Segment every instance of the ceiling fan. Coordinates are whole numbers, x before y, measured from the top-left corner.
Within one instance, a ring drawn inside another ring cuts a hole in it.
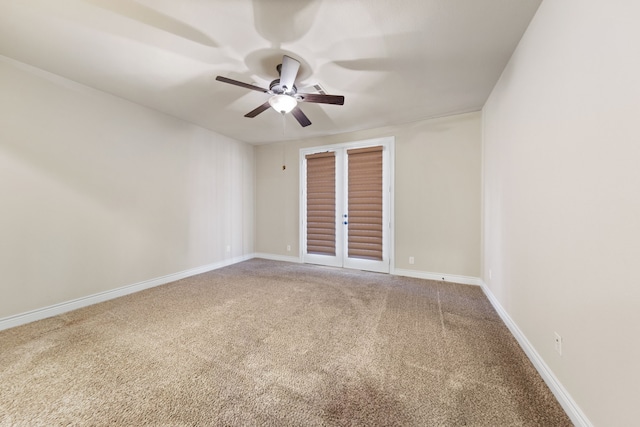
[[[283,115],[290,111],[303,128],[312,123],[298,106],[298,102],[305,102],[331,104],[340,105],[344,105],[344,96],[321,94],[299,93],[295,84],[295,80],[301,63],[290,56],[284,55],[282,62],[276,67],[280,77],[271,82],[268,89],[221,76],[217,76],[215,80],[246,88],[269,94],[272,96],[266,102],[245,115],[245,117],[253,118],[271,107]]]

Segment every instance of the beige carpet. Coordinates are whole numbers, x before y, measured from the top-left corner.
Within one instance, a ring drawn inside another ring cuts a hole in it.
[[[245,426],[568,426],[570,421],[478,287],[255,259],[45,320],[0,332],[0,425],[33,426],[92,425]]]

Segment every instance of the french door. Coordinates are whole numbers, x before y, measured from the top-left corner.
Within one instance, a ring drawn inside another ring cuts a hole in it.
[[[391,189],[391,154],[393,147],[392,137],[335,146],[325,146],[301,150],[301,186],[302,190],[301,205],[301,243],[303,262],[308,263],[389,273],[390,264],[391,213],[390,209]]]

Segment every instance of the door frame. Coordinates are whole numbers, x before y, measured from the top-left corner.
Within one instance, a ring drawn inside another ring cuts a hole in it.
[[[336,240],[337,244],[336,251],[336,257],[321,255],[305,254],[306,243],[306,178],[305,155],[325,151],[345,150],[374,146],[384,146],[387,157],[385,176],[384,184],[387,188],[388,211],[387,226],[384,230],[383,238],[386,236],[389,266],[389,273],[394,272],[395,234],[394,210],[395,206],[394,193],[395,137],[391,136],[343,143],[310,147],[300,149],[299,169],[300,173],[299,182],[300,186],[299,211],[299,238],[300,258],[301,262],[318,263],[330,266],[342,266],[342,258],[347,256],[343,253],[344,231],[344,227],[338,227],[339,223],[338,213],[336,211]],[[336,182],[336,198],[341,200],[345,198],[345,188]],[[336,171],[340,170],[344,176],[347,166],[336,159]],[[344,266],[345,268],[366,269],[360,267],[358,262],[350,262],[350,266]]]

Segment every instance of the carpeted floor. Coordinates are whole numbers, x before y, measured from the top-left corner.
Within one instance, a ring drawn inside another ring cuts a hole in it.
[[[0,425],[33,426],[91,425],[222,426],[565,426],[572,424],[478,287],[256,259],[33,323],[0,332]]]

